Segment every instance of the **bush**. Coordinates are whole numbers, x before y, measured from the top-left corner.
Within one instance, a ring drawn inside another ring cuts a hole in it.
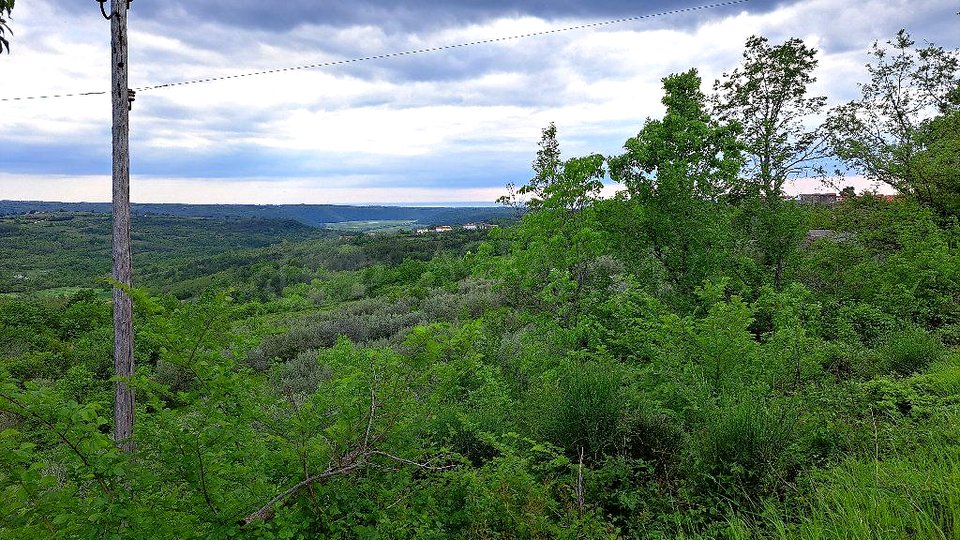
[[[558,373],[553,374],[554,380],[532,391],[541,396],[534,396],[534,416],[531,420],[537,434],[566,451],[567,455],[578,458],[581,447],[587,457],[598,458],[606,451],[612,449],[620,435],[621,423],[626,407],[626,402],[621,387],[621,367],[611,362],[590,360],[583,362],[575,360],[567,360],[560,365]]]
[[[367,343],[380,339],[393,337],[397,334],[422,322],[423,317],[414,304],[406,300],[392,302],[384,299],[377,298],[363,300],[301,320],[287,334],[273,335],[265,338],[258,352],[252,352],[248,360],[253,364],[263,364],[259,357],[287,360],[295,358],[299,353],[313,349],[320,349],[333,346],[339,336],[345,336],[355,343]]]
[[[903,375],[907,375],[921,371],[933,362],[943,357],[945,351],[943,345],[933,336],[916,327],[891,335],[881,348],[881,353],[886,362],[888,370]]]
[[[700,433],[694,433],[688,444],[693,457],[692,461],[694,480],[712,491],[718,489],[727,497],[745,502],[758,502],[761,496],[775,491],[795,474],[798,461],[794,446],[800,439],[798,413],[783,406],[775,407],[760,400],[745,396],[742,400],[721,405],[708,418]]]

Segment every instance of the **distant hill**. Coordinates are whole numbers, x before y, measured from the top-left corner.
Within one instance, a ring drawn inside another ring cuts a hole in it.
[[[501,207],[418,207],[333,205],[321,204],[285,205],[147,204],[132,204],[133,215],[169,216],[226,219],[253,219],[292,220],[314,227],[321,227],[327,224],[351,221],[394,220],[411,220],[423,225],[458,224],[479,221],[493,221],[515,217],[514,210]],[[111,213],[111,205],[107,203],[75,203],[28,201],[5,201],[0,201],[0,216],[20,215],[32,213],[79,212],[106,214]]]

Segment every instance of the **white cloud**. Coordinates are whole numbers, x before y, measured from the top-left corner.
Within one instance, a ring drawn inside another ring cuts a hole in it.
[[[333,197],[352,202],[429,200],[492,200],[505,180],[503,171],[523,170],[534,154],[541,127],[555,120],[565,154],[615,153],[626,138],[635,134],[646,117],[660,115],[660,79],[668,73],[697,66],[707,84],[738,62],[745,38],[761,33],[777,40],[796,35],[824,48],[815,91],[825,93],[837,102],[852,98],[863,75],[864,51],[873,39],[886,39],[902,25],[922,25],[942,11],[947,17],[957,10],[950,0],[843,2],[839,0],[802,0],[759,15],[745,11],[689,29],[655,29],[643,22],[446,51],[442,53],[141,92],[132,115],[134,162],[138,155],[159,156],[152,166],[159,168],[188,151],[193,159],[235,147],[296,152],[319,159],[386,167],[375,174],[403,178],[405,170],[391,170],[402,157],[422,170],[434,167],[437,180],[460,176],[451,154],[489,156],[489,162],[470,164],[490,173],[490,187],[483,191],[451,185],[441,194],[415,187],[372,188],[362,178],[341,175],[305,180],[283,180],[294,173],[291,163],[278,159],[270,176],[253,182],[241,164],[223,163],[222,179],[212,182],[199,178],[144,180],[141,194],[150,200],[225,201],[249,197],[258,202],[281,202],[307,196],[313,203]],[[215,76],[496,37],[580,24],[581,20],[545,20],[523,15],[402,36],[371,25],[344,27],[301,25],[282,35],[240,31],[212,20],[196,21],[178,29],[136,19],[136,3],[131,14],[131,80],[133,85]],[[79,17],[63,14],[51,0],[36,0],[17,6],[13,54],[0,59],[3,75],[0,97],[109,89],[109,24],[101,18],[93,2],[89,13]],[[109,148],[109,99],[96,96],[0,104],[5,129],[0,132],[0,146],[56,144],[60,147],[85,144]],[[15,188],[14,162],[0,157],[0,198],[46,198],[61,192],[36,178]],[[46,167],[72,200],[103,195],[101,182],[66,175],[75,172],[54,162]]]
[[[171,178],[143,177],[134,175],[131,179],[131,200],[136,203],[178,203],[182,202],[218,204],[376,204],[459,203],[492,204],[504,191],[503,187],[482,188],[444,187],[440,188],[396,187],[384,187],[365,185],[369,179],[362,177],[335,177],[290,179],[276,178]],[[111,180],[110,176],[15,175],[0,173],[0,199],[17,200],[39,200],[63,202],[109,202],[111,198]]]

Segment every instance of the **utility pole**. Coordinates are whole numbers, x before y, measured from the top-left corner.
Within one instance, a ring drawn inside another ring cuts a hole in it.
[[[113,292],[114,338],[115,389],[114,438],[122,451],[130,453],[133,449],[134,393],[128,382],[134,373],[133,343],[133,311],[132,300],[126,289],[132,285],[130,188],[129,169],[129,112],[133,98],[128,82],[127,13],[131,0],[111,0],[112,84],[112,126],[113,234],[112,239],[113,277],[116,282]],[[104,0],[98,0],[102,12]]]

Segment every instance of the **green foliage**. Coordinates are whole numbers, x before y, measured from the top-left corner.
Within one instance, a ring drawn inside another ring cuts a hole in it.
[[[908,375],[922,370],[942,357],[944,353],[942,344],[934,337],[920,329],[912,328],[890,335],[881,348],[881,352],[891,371],[903,375]]]
[[[956,196],[955,167],[957,134],[955,117],[960,106],[957,90],[960,86],[960,58],[957,51],[948,51],[933,44],[919,48],[904,29],[884,44],[875,43],[870,52],[873,62],[867,65],[870,81],[861,85],[862,98],[836,108],[831,115],[830,126],[832,143],[836,154],[848,164],[874,180],[888,184],[904,195],[909,195],[940,211],[950,211]]]
[[[637,214],[635,218],[645,244],[654,258],[662,265],[675,293],[682,298],[688,298],[703,280],[715,276],[727,257],[730,240],[729,214],[720,202],[735,181],[743,162],[737,128],[732,124],[720,124],[711,119],[705,110],[705,97],[700,89],[700,78],[694,70],[664,78],[666,114],[662,120],[648,120],[639,134],[625,143],[626,153],[610,160],[611,177],[627,186],[631,203],[628,210]]]
[[[880,461],[849,461],[815,476],[804,498],[799,525],[787,524],[777,520],[776,529],[784,531],[782,538],[852,539],[865,540],[921,538],[940,539],[955,538],[960,532],[960,483],[960,463],[957,458],[957,447],[953,446]]]
[[[714,107],[721,120],[737,122],[742,127],[746,153],[745,185],[738,190],[739,194],[748,198],[778,201],[784,193],[784,183],[792,176],[798,176],[816,169],[817,161],[827,157],[823,130],[819,126],[809,127],[809,120],[820,114],[827,102],[824,96],[808,96],[809,88],[816,80],[813,71],[817,68],[816,50],[805,45],[802,40],[794,38],[777,45],[771,45],[768,39],[761,36],[751,36],[746,42],[742,65],[725,74],[722,81],[714,82]]]
[[[727,400],[710,412],[700,431],[694,433],[695,437],[689,445],[692,454],[690,468],[699,481],[711,491],[715,490],[739,502],[756,504],[764,495],[782,489],[796,472],[801,457],[795,447],[800,437],[797,413],[784,404],[771,403],[752,397],[745,396],[736,400]]]
[[[574,325],[579,316],[585,299],[599,294],[610,279],[610,267],[604,264],[604,236],[598,224],[594,203],[598,200],[605,171],[605,159],[598,154],[561,161],[553,124],[544,130],[535,167],[536,176],[517,192],[521,194],[533,194],[528,204],[536,210],[525,215],[516,229],[506,233],[506,239],[512,243],[512,256],[489,269],[492,275],[503,280],[508,285],[507,296],[515,305],[553,310],[566,325]]]
[[[623,390],[623,367],[608,361],[582,361],[570,359],[563,362],[554,369],[544,374],[542,382],[538,383],[531,398],[533,411],[530,422],[539,436],[561,448],[572,458],[583,452],[592,462],[616,448],[622,436],[624,418],[628,405]]]

